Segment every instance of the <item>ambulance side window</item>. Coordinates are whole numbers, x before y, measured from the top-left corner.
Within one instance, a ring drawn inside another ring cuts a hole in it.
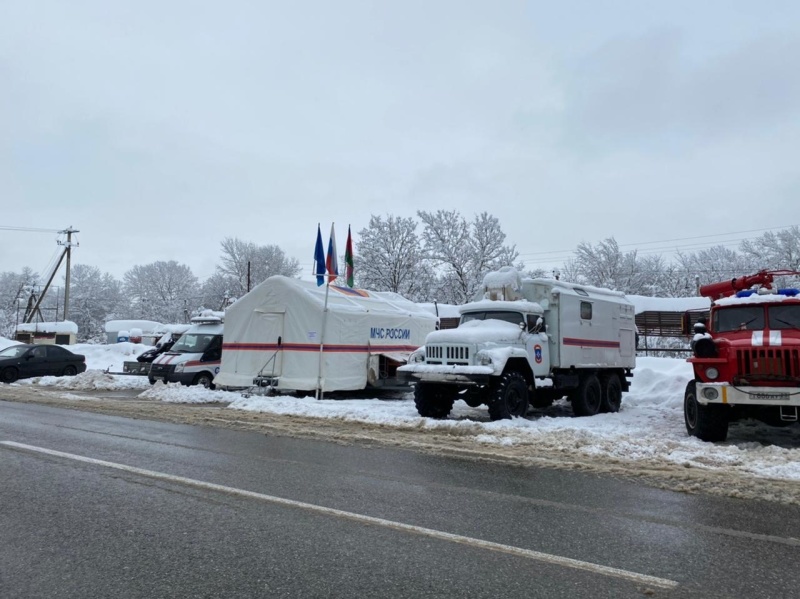
[[[582,301],[580,304],[580,318],[583,320],[592,320],[592,305],[590,302],[586,302]]]

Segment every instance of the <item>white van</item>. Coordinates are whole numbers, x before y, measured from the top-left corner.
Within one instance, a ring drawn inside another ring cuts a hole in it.
[[[224,324],[222,318],[215,316],[202,316],[191,319],[192,325],[172,347],[169,351],[158,356],[152,363],[149,373],[149,380],[152,385],[157,381],[172,382],[179,382],[185,385],[201,385],[208,388],[214,388],[213,380],[220,370]]]

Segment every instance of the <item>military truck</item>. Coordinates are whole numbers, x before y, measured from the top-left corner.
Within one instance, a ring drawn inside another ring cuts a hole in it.
[[[492,420],[524,416],[530,406],[545,407],[564,396],[568,397],[576,416],[619,411],[623,392],[628,392],[635,362],[635,335],[634,306],[619,292],[543,278],[524,279],[510,266],[489,274],[483,279],[482,298],[460,307],[461,318],[457,329],[433,331],[426,338],[425,345],[412,354],[407,365],[399,368],[398,373],[415,380],[415,403],[420,416],[443,418],[449,414],[455,401],[462,400],[472,407],[486,405]]]

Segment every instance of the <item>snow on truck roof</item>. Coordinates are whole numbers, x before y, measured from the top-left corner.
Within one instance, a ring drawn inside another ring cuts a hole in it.
[[[740,297],[734,296],[722,298],[715,301],[714,304],[718,306],[724,306],[748,304],[781,303],[782,302],[796,302],[800,300],[800,296],[796,295],[790,295],[775,293],[754,293],[748,296]]]
[[[496,310],[526,312],[540,314],[544,313],[542,306],[538,303],[525,300],[495,300],[485,299],[479,301],[467,303],[459,307],[459,313],[478,311]]]
[[[552,287],[554,292],[567,291],[572,294],[579,295],[587,294],[598,296],[607,296],[619,299],[626,299],[626,295],[622,292],[605,288],[596,287],[589,285],[585,285],[546,278],[537,278],[533,279],[524,279],[523,283],[529,283],[544,285]]]

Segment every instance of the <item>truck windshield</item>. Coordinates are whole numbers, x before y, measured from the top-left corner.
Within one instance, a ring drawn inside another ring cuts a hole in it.
[[[788,304],[786,305],[772,305],[768,308],[769,320],[769,329],[796,329],[800,330],[800,304]]]
[[[726,332],[738,330],[761,330],[765,328],[764,308],[763,305],[754,305],[750,306],[741,306],[722,308],[718,309],[714,315],[713,331],[717,332]]]
[[[525,322],[525,318],[520,312],[506,311],[482,311],[478,312],[472,312],[461,315],[461,324],[476,320],[489,320],[489,319],[505,321],[515,325],[518,325]]]
[[[204,352],[219,335],[205,334],[184,334],[173,346],[170,351],[181,353],[197,353]]]

